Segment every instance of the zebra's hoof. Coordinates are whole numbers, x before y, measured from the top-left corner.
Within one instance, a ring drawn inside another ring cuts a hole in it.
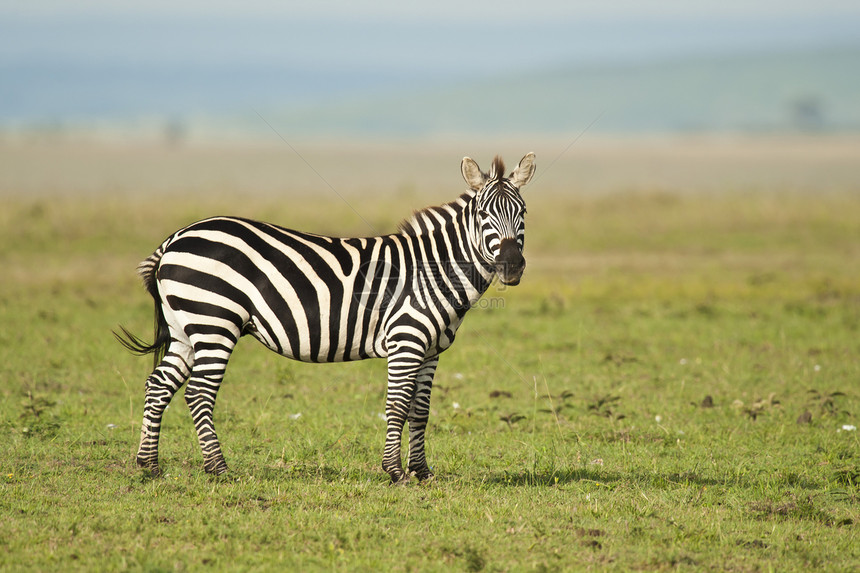
[[[144,479],[156,479],[162,477],[162,473],[161,469],[157,466],[152,466],[150,467],[141,467],[142,472]]]
[[[395,474],[391,474],[391,485],[397,486],[401,486],[406,485],[410,482],[412,476],[402,471]]]
[[[204,460],[204,470],[205,472],[214,476],[220,476],[227,473],[228,469],[227,465],[223,457],[219,457],[208,460]]]
[[[434,475],[427,466],[410,470],[410,475],[416,477],[421,483],[433,480],[435,476]]]
[[[149,478],[155,478],[160,477],[162,473],[158,464],[157,461],[148,460],[143,458],[138,457],[136,460],[138,466],[142,469],[145,476]]]

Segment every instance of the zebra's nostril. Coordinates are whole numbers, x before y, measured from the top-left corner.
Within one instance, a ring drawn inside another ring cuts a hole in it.
[[[501,241],[499,252],[495,262],[498,265],[503,265],[509,268],[519,268],[525,266],[525,260],[516,241],[512,239],[505,239]]]

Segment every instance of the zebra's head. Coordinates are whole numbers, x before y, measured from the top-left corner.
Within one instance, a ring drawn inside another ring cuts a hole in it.
[[[526,206],[519,190],[531,180],[535,172],[534,153],[530,152],[523,157],[516,168],[505,178],[503,161],[497,156],[494,160],[488,175],[482,172],[475,161],[468,157],[462,159],[461,170],[465,181],[476,194],[472,203],[473,227],[471,231],[473,244],[485,261],[493,265],[502,283],[506,285],[515,285],[519,283],[525,267],[525,260],[522,253],[524,243]]]

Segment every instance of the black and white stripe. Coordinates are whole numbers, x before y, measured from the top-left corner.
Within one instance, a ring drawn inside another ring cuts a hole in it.
[[[266,223],[235,217],[216,217],[197,222],[171,235],[138,267],[146,287],[155,300],[157,340],[149,346],[123,329],[122,344],[138,353],[156,352],[156,367],[146,381],[145,406],[137,463],[158,474],[158,440],[163,411],[186,380],[185,397],[194,421],[207,472],[219,474],[228,470],[213,425],[212,410],[229,358],[240,337],[249,334],[280,355],[306,362],[336,362],[375,358],[388,358],[388,379],[386,408],[387,432],[382,466],[395,483],[415,474],[420,481],[433,477],[424,455],[424,434],[429,412],[431,388],[439,354],[450,346],[467,311],[477,302],[497,274],[504,284],[518,284],[523,271],[524,203],[519,190],[534,174],[534,155],[529,152],[507,178],[498,156],[487,175],[468,157],[460,165],[470,189],[453,202],[419,211],[401,224],[398,233],[370,238],[335,238],[294,231]],[[408,421],[409,449],[407,470],[403,469],[400,453],[402,429]]]

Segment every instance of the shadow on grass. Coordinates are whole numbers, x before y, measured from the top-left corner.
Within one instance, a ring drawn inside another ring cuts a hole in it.
[[[670,490],[681,488],[735,488],[761,491],[775,488],[783,490],[796,489],[819,492],[826,484],[813,481],[792,472],[781,474],[706,476],[695,471],[650,473],[642,472],[619,472],[596,466],[575,468],[555,468],[515,471],[477,471],[459,475],[438,468],[435,480],[426,484],[455,482],[474,485],[489,484],[507,487],[547,487],[576,484],[591,484],[595,487],[611,489],[624,485],[637,485],[643,487]],[[232,468],[227,474],[220,476],[205,476],[212,480],[224,482],[241,481],[251,478],[264,482],[369,483],[390,484],[388,476],[380,470],[369,466],[359,467],[347,467],[329,464],[322,465],[310,462],[281,463],[275,465]],[[141,483],[161,479],[141,469],[137,478]],[[202,467],[198,472],[203,477]],[[420,483],[413,478],[414,485]]]
[[[672,489],[678,487],[736,487],[744,489],[760,488],[764,485],[764,480],[751,479],[745,476],[707,477],[694,472],[674,473],[622,473],[596,468],[578,468],[580,469],[512,472],[494,472],[487,478],[480,479],[481,482],[513,487],[542,487],[586,482],[612,489],[621,483],[633,483],[644,486],[665,489]],[[821,485],[800,477],[795,474],[788,474],[784,476],[770,476],[768,486],[795,487],[807,490],[820,490]]]
[[[266,481],[313,481],[334,483],[343,481],[356,483],[375,482],[383,483],[390,481],[387,475],[380,471],[376,471],[360,469],[297,463],[279,467],[263,467],[255,468],[252,473],[256,479]]]
[[[592,482],[607,485],[611,485],[623,481],[624,477],[614,472],[583,468],[573,470],[506,472],[494,472],[487,478],[480,480],[487,483],[515,487],[535,487],[559,485],[563,485],[580,482]]]
[[[597,467],[512,472],[507,471],[473,474],[469,476],[459,476],[443,472],[427,484],[457,482],[476,485],[489,484],[507,487],[548,487],[575,484],[590,484],[594,487],[612,489],[619,486],[634,484],[643,487],[670,490],[681,488],[733,488],[758,490],[776,488],[784,489],[795,488],[810,491],[822,490],[823,484],[813,482],[792,473],[776,476],[769,474],[758,479],[750,476],[736,476],[716,477],[704,476],[696,472],[668,473],[617,472]],[[297,463],[281,467],[257,467],[248,472],[230,472],[228,479],[240,479],[244,476],[251,475],[257,480],[274,482],[297,481],[324,483],[335,483],[340,482],[389,484],[388,476],[383,471],[370,468],[348,468]],[[412,483],[418,485],[418,481],[413,478]]]

